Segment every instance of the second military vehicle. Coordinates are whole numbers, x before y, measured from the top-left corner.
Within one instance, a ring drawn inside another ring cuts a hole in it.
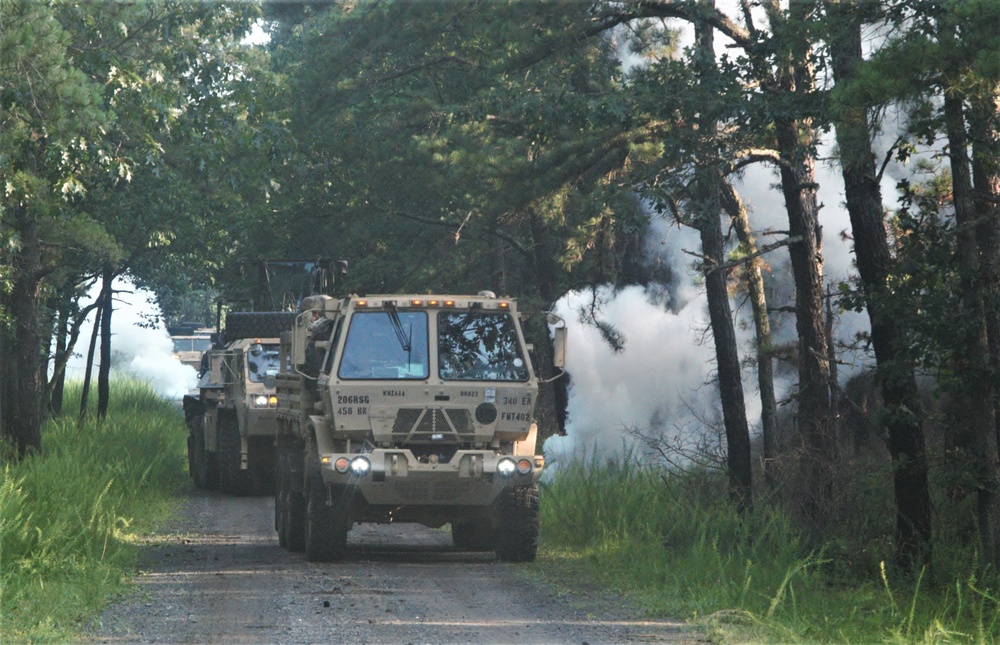
[[[284,312],[229,312],[223,332],[216,333],[216,345],[204,353],[201,363],[197,396],[189,395],[183,398],[185,419],[189,429],[188,444],[189,469],[196,486],[236,495],[253,495],[268,494],[273,491],[275,466],[274,451],[276,406],[275,377],[279,370],[279,337],[282,332],[291,328],[296,314]]]
[[[413,522],[436,528],[449,524],[457,547],[493,551],[503,561],[531,561],[536,556],[539,504],[537,484],[545,461],[536,452],[537,427],[533,415],[538,387],[515,302],[486,292],[472,296],[385,295],[337,299],[320,295],[304,299],[292,330],[283,336],[277,381],[277,478],[275,524],[281,546],[304,552],[309,561],[330,561],[345,557],[348,532],[355,522]],[[564,357],[565,334],[557,334],[556,356]]]

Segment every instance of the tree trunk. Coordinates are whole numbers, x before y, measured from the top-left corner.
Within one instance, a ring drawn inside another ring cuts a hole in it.
[[[42,398],[44,390],[42,353],[40,348],[41,272],[40,245],[37,222],[24,205],[14,206],[12,219],[20,238],[21,246],[13,261],[15,278],[10,298],[10,313],[14,326],[11,368],[13,378],[9,386],[13,391],[6,417],[6,434],[14,439],[20,458],[32,452],[41,452]]]
[[[900,316],[882,313],[886,286],[890,271],[891,257],[883,216],[883,203],[876,171],[867,112],[863,107],[842,111],[835,125],[857,265],[871,327],[871,340],[876,359],[876,375],[886,413],[883,417],[888,435],[888,447],[893,464],[894,494],[897,514],[895,540],[897,562],[905,571],[929,563],[931,556],[931,506],[928,481],[928,465],[921,421],[921,404],[912,362],[899,351],[904,321]],[[830,37],[834,76],[837,83],[847,83],[855,78],[857,66],[862,62],[861,26],[854,1],[830,0],[829,7],[840,28]]]
[[[556,278],[558,270],[555,260],[557,253],[553,246],[548,223],[534,211],[528,216],[531,224],[532,254],[530,282],[534,284],[541,300],[541,308],[546,311],[552,307],[560,295],[557,291]],[[554,434],[565,435],[567,416],[569,375],[565,374],[549,382],[540,383],[536,408],[539,425],[539,442]],[[535,346],[539,373],[543,380],[552,379],[556,374],[552,361],[551,342],[547,326],[543,319],[538,321],[529,321],[528,331]]]
[[[53,358],[54,368],[53,375],[47,387],[48,395],[48,402],[50,413],[58,416],[62,410],[65,380],[65,362],[59,365],[60,358],[68,355],[69,332],[70,299],[68,294],[64,294],[57,307],[56,346]]]
[[[111,322],[113,310],[113,282],[115,275],[111,268],[106,268],[102,276],[104,297],[103,301],[101,321],[101,351],[98,381],[98,418],[103,420],[106,416],[109,404],[110,394],[111,346],[112,337],[111,328]]]
[[[994,374],[1000,374],[1000,134],[995,125],[996,114],[1000,114],[1000,96],[994,94],[974,101],[970,114],[970,120],[973,156],[972,166],[975,206],[978,221],[977,232],[983,266],[981,272],[981,280],[986,298],[987,315],[986,320],[990,351],[990,363]],[[1000,442],[1000,400],[994,408],[998,427],[998,442]]]
[[[111,297],[102,289],[95,308],[95,318],[94,325],[89,344],[85,367],[85,372],[82,386],[79,415],[79,422],[81,425],[86,416],[97,341],[101,327],[101,321],[104,311],[103,302],[106,296]]]
[[[762,461],[765,485],[769,492],[775,491],[777,485],[774,473],[774,459],[776,455],[776,431],[777,407],[774,386],[771,330],[761,267],[763,261],[758,257],[752,257],[744,266],[744,279],[747,285],[754,323],[756,339],[757,378],[761,402],[761,426],[763,449]],[[725,209],[732,219],[737,236],[741,244],[751,253],[757,251],[757,243],[751,228],[747,211],[739,195],[728,181],[722,184],[722,199]]]
[[[835,445],[830,434],[831,403],[829,389],[829,367],[823,307],[823,287],[821,245],[821,230],[818,220],[817,187],[815,172],[815,132],[810,119],[779,116],[775,121],[776,144],[782,161],[780,165],[781,186],[789,222],[789,235],[796,240],[789,247],[796,297],[795,307],[798,342],[798,428],[802,441],[800,468],[803,498],[799,509],[806,527],[816,541],[823,539],[833,495],[832,480]],[[769,0],[764,3],[774,33],[782,43],[786,58],[781,62],[775,90],[778,100],[787,102],[807,95],[814,89],[814,74],[811,64],[811,46],[805,35],[811,7],[809,3],[793,2],[788,5],[788,15],[784,15],[778,2]]]
[[[706,260],[704,268],[709,314],[715,348],[719,387],[727,444],[727,465],[730,499],[741,513],[752,509],[752,462],[738,349],[727,287],[727,272],[718,268],[725,263],[725,248],[720,219],[721,212],[720,195],[723,179],[715,167],[704,167],[696,170],[695,218],[701,237],[702,253]],[[696,21],[695,28],[698,51],[696,55],[701,81],[707,83],[715,74],[714,29],[703,21]],[[700,128],[709,141],[713,140],[717,127],[714,115],[704,114],[701,118]],[[706,10],[714,9],[714,0],[704,0]]]
[[[960,278],[960,309],[958,319],[961,323],[961,345],[958,349],[959,370],[962,375],[960,399],[964,425],[971,430],[973,451],[978,473],[977,512],[983,563],[995,567],[1000,563],[1000,548],[998,528],[1000,521],[1000,461],[993,398],[995,393],[990,374],[988,360],[990,350],[987,334],[985,300],[981,283],[979,249],[976,237],[976,215],[967,147],[964,110],[961,98],[952,92],[946,92],[944,100],[945,124],[949,146],[957,233],[957,256]]]
[[[76,313],[71,322],[69,313],[67,308],[67,319],[68,331],[65,345],[61,351],[57,348],[53,361],[53,375],[49,386],[50,396],[54,403],[57,397],[55,393],[57,386],[64,382],[67,362],[72,355],[78,341],[82,327],[89,313],[98,308],[100,297],[96,301]],[[54,412],[56,412],[54,405],[50,404]],[[59,394],[60,408],[62,396]]]

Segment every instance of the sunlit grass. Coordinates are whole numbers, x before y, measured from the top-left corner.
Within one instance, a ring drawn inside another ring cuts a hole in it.
[[[107,418],[99,423],[93,415],[79,428],[74,413],[49,421],[43,431],[43,455],[3,466],[0,495],[0,642],[69,640],[81,624],[127,584],[136,564],[139,538],[169,514],[175,492],[185,482],[184,427],[180,410],[144,385],[128,381],[115,381]],[[66,410],[78,409],[79,387],[69,386]]]
[[[713,640],[742,642],[933,643],[957,642],[992,643],[1000,641],[1000,603],[996,576],[981,581],[967,570],[937,573],[933,584],[928,574],[895,580],[883,567],[857,575],[857,567],[840,567],[824,549],[807,549],[783,515],[761,503],[751,515],[741,519],[725,501],[725,480],[703,473],[667,476],[660,470],[623,463],[566,464],[542,491],[542,546],[539,559],[558,581],[586,571],[587,578],[621,592],[651,616],[683,618]],[[842,554],[842,544],[829,551]],[[844,570],[854,572],[854,577],[845,577]]]

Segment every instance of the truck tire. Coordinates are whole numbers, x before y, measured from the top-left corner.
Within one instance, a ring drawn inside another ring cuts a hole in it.
[[[501,496],[496,514],[497,524],[495,552],[498,560],[506,562],[534,562],[537,551],[539,520],[539,507],[538,486],[527,487],[519,487],[505,491]]]
[[[297,315],[293,312],[229,312],[226,317],[226,321],[224,334],[226,342],[249,338],[279,338],[282,332],[290,330]]]
[[[205,490],[210,490],[218,488],[218,473],[214,456],[206,450],[204,434],[204,415],[191,418],[191,430],[189,436],[189,459],[192,463],[192,477],[196,487]]]
[[[311,562],[328,562],[341,560],[345,557],[347,549],[347,534],[350,528],[350,522],[347,514],[348,510],[344,502],[335,498],[332,505],[327,504],[327,487],[323,481],[318,459],[311,461],[306,494],[305,549],[306,559]]]
[[[459,549],[475,551],[487,551],[494,550],[496,542],[494,531],[489,520],[473,520],[475,521],[451,522],[451,532],[454,545]]]
[[[278,464],[277,483],[275,491],[275,528],[278,533],[279,546],[293,552],[302,552],[305,546],[304,537],[304,526],[305,504],[301,495],[293,489],[291,480],[292,476],[290,467],[291,455],[287,453],[281,453],[278,458]]]
[[[230,411],[220,412],[218,418],[220,477],[220,489],[225,493],[237,496],[246,496],[255,494],[255,489],[253,473],[250,468],[245,470],[241,469],[241,443],[238,423],[235,414]]]
[[[305,548],[305,529],[306,503],[301,493],[289,488],[287,494],[284,517],[285,525],[285,537],[287,549],[292,552],[303,552]]]
[[[276,484],[274,494],[274,528],[278,535],[279,546],[283,548],[287,548],[284,518],[286,501],[287,455],[280,453],[277,456],[277,463]]]

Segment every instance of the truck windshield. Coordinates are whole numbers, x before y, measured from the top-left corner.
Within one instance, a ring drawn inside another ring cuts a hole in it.
[[[427,317],[425,312],[398,311],[382,312],[356,312],[351,319],[337,375],[342,379],[426,379],[429,374],[428,358]]]
[[[526,381],[529,377],[528,368],[524,359],[514,322],[509,314],[482,312],[439,312],[438,317],[438,333],[439,373],[441,378],[447,380],[512,381]]]
[[[262,383],[267,376],[273,376],[277,374],[279,370],[279,346],[275,344],[267,344],[255,343],[248,348],[247,355],[247,372],[250,381],[256,383]]]

